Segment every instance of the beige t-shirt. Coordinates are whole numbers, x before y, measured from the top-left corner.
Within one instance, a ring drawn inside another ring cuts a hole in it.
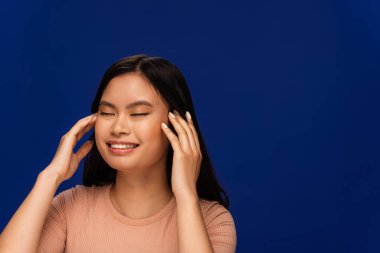
[[[143,253],[147,252],[152,253],[157,252],[174,253],[178,252],[176,206],[176,201],[174,195],[167,205],[154,215],[146,218],[134,219],[127,217],[118,212],[112,204],[109,193],[112,185],[87,187],[83,185],[78,185],[64,191],[54,197],[44,224],[38,248],[38,253],[105,253],[122,252]],[[199,201],[206,228],[215,253],[235,253],[237,240],[234,220],[230,212],[216,201],[211,201],[200,199]]]

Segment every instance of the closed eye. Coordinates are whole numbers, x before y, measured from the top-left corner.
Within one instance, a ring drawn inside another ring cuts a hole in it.
[[[131,114],[132,117],[132,115],[141,116],[145,116],[149,114],[147,113],[143,113],[139,114]]]
[[[145,116],[149,114],[150,113],[143,113],[139,114],[131,114],[131,116]],[[112,115],[114,114],[110,113],[100,112],[100,115]]]
[[[100,115],[113,115],[110,113],[100,112]]]

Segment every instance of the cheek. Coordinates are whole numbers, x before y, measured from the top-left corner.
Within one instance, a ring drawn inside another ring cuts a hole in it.
[[[151,119],[144,121],[134,122],[130,125],[130,129],[135,136],[140,139],[144,141],[156,141],[161,139],[166,139],[166,136],[161,127],[161,122],[165,122],[170,125],[170,120],[162,120],[162,117],[152,117]],[[94,123],[96,124],[94,126],[95,136],[96,139],[101,138],[105,135],[109,136],[112,126],[112,125],[107,122],[103,122],[100,120]]]
[[[110,130],[110,126],[107,124],[103,122],[97,121],[94,126],[95,140],[97,141],[101,141],[106,135],[108,138]]]
[[[136,128],[135,127],[135,132],[142,141],[148,143],[148,142],[153,145],[157,145],[161,147],[163,146],[161,145],[167,145],[168,141],[166,135],[162,129],[161,124],[161,122],[166,122],[159,118],[155,118],[155,119],[140,125]]]
[[[94,126],[95,136],[99,134],[102,134],[104,132],[105,126],[102,122],[100,122],[96,121]]]
[[[99,140],[101,137],[101,132],[103,131],[101,131],[98,123],[96,121],[93,129],[94,129],[95,140],[97,144],[98,143],[99,143],[100,140]]]
[[[163,134],[161,128],[160,123],[155,122],[151,122],[153,123],[141,124],[135,129],[137,134],[138,131],[138,135],[139,135],[145,139],[152,139],[160,137]]]

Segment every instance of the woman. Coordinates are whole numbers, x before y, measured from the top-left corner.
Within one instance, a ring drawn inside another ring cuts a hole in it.
[[[228,197],[216,179],[211,162],[196,119],[191,96],[184,77],[177,67],[163,58],[144,55],[135,55],[120,60],[112,65],[104,74],[91,108],[93,114],[78,121],[62,138],[52,162],[40,173],[32,190],[5,228],[0,239],[0,252],[7,252],[209,252],[236,252],[236,232],[233,218],[228,210],[229,202]],[[64,181],[72,177],[84,157],[83,184],[62,192],[54,197],[57,188]],[[73,149],[78,141],[94,126],[94,132],[89,139],[73,154]]]

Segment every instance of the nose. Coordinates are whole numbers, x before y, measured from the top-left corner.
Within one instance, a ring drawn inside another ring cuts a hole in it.
[[[129,123],[127,119],[122,116],[119,116],[115,121],[112,128],[112,134],[116,135],[127,134],[129,135],[130,133]]]

